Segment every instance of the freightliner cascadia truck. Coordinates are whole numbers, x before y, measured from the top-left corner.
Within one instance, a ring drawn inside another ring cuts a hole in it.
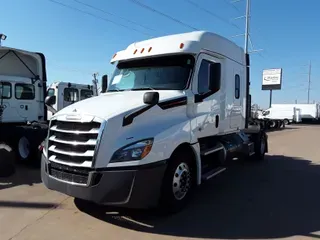
[[[105,205],[113,205],[134,208],[145,208],[162,207],[172,213],[181,210],[188,201],[195,187],[226,170],[233,160],[239,158],[262,160],[268,150],[267,134],[257,126],[251,126],[250,121],[251,106],[249,88],[249,56],[244,53],[243,49],[225,38],[213,33],[202,31],[196,31],[156,38],[131,44],[125,50],[117,52],[110,61],[116,67],[107,85],[107,77],[103,77],[103,90],[101,95],[78,102],[57,112],[50,121],[48,133],[43,149],[41,173],[43,183],[50,189],[81,199]],[[46,100],[47,105],[52,104],[49,96]]]

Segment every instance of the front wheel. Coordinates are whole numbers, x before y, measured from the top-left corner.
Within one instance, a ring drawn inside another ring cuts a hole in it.
[[[168,166],[164,176],[160,201],[161,209],[167,213],[174,213],[178,212],[184,208],[190,198],[193,188],[195,184],[195,172],[192,156],[186,152],[185,153],[179,152],[176,153],[170,158]]]

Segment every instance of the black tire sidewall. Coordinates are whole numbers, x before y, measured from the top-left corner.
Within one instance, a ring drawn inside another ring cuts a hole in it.
[[[161,192],[160,203],[161,210],[166,213],[175,213],[181,211],[189,201],[195,186],[196,179],[195,168],[193,162],[192,156],[186,152],[179,152],[174,154],[169,160],[168,164],[163,180]],[[173,176],[178,165],[182,163],[182,162],[186,163],[190,169],[191,177],[191,186],[186,195],[183,199],[179,200],[176,199],[173,194],[172,187]]]
[[[261,133],[257,135],[255,139],[255,154],[254,156],[256,160],[263,160],[265,156],[267,144],[266,141],[266,137],[264,133]],[[261,153],[261,145],[262,141],[264,141],[265,147],[264,151],[265,152]]]

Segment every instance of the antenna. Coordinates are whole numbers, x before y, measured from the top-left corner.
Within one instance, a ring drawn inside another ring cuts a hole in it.
[[[308,103],[309,105],[310,97],[310,92],[311,78],[311,60],[309,63],[308,79]]]

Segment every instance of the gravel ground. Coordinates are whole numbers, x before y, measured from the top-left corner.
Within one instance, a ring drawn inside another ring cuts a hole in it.
[[[199,188],[196,195],[187,209],[180,213],[166,218],[149,211],[133,211],[93,206],[47,189],[41,184],[39,171],[34,169],[20,168],[14,177],[10,179],[0,179],[0,240],[15,239],[45,240],[56,239],[81,239],[135,239],[139,240],[152,239],[280,239],[288,238],[295,239],[320,238],[320,194],[318,190],[320,182],[320,149],[317,137],[320,132],[320,126],[312,125],[310,126],[293,126],[279,131],[269,132],[269,152],[265,161],[257,163],[238,162],[230,169]]]

